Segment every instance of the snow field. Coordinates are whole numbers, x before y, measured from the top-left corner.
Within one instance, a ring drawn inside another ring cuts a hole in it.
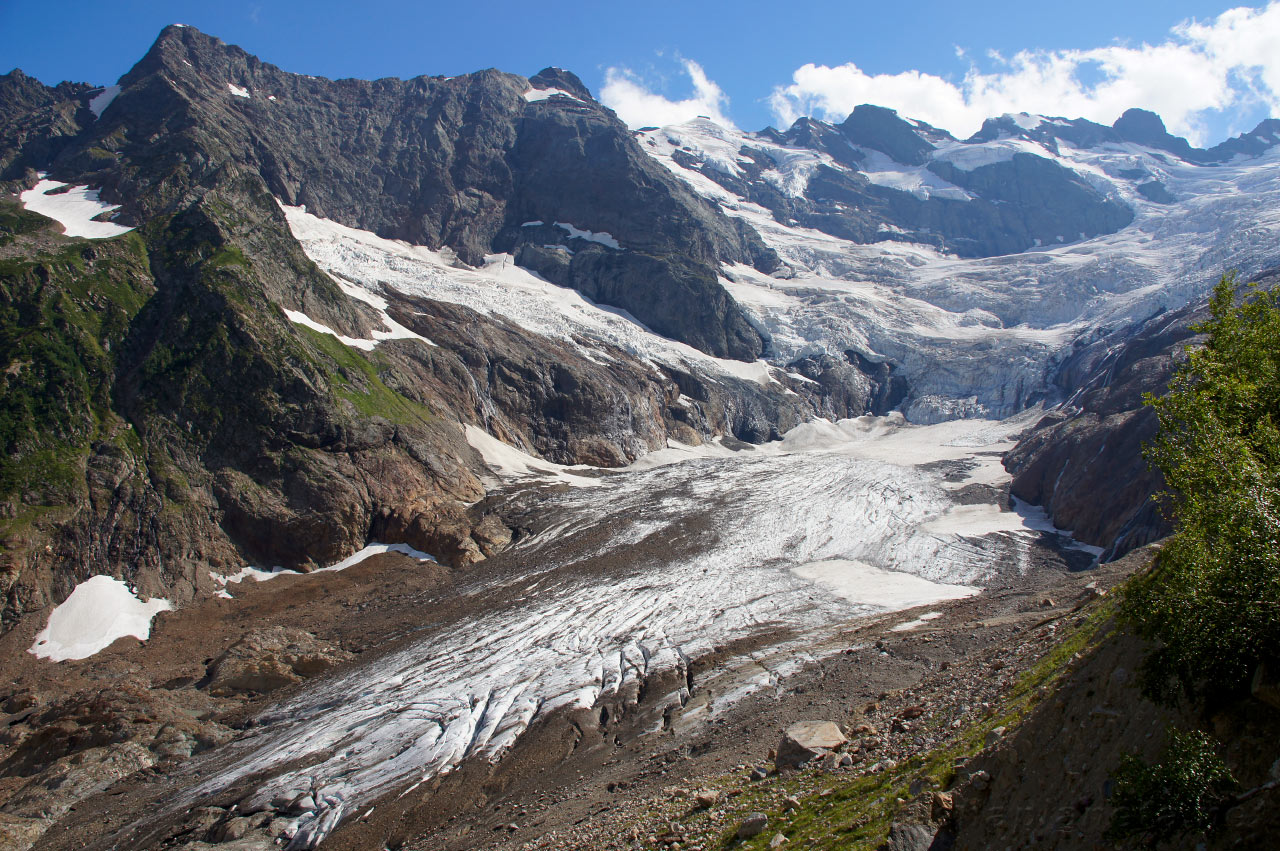
[[[48,194],[68,185],[64,183],[45,179],[41,178],[32,189],[20,193],[20,199],[24,208],[56,220],[62,225],[66,236],[96,239],[110,238],[127,233],[134,229],[110,222],[94,221],[94,217],[117,210],[120,206],[107,204],[99,200],[99,191],[83,186],[72,187],[65,192]]]
[[[149,638],[152,618],[160,612],[172,610],[170,601],[158,598],[142,602],[123,581],[105,575],[98,575],[78,584],[67,599],[52,611],[45,629],[36,635],[35,641],[28,652],[54,662],[87,658],[108,647],[120,637],[132,636],[144,641]]]

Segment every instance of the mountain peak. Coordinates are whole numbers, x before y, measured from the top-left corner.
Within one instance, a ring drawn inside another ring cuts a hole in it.
[[[840,128],[847,138],[853,143],[883,152],[896,161],[904,164],[919,165],[924,163],[934,146],[920,135],[912,124],[898,115],[894,109],[863,103],[855,108]]]
[[[593,101],[594,99],[590,92],[577,76],[571,72],[557,67],[547,67],[530,78],[530,83],[537,89],[559,89],[587,101]]]
[[[1191,159],[1195,150],[1184,138],[1175,136],[1168,132],[1162,119],[1155,113],[1144,109],[1132,108],[1125,111],[1112,126],[1123,140],[1168,151],[1184,159]]]

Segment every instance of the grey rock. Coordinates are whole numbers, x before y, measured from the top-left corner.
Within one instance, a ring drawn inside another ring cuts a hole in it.
[[[765,813],[750,813],[738,826],[735,832],[736,837],[740,839],[747,839],[758,835],[764,831],[768,824],[768,818]]]

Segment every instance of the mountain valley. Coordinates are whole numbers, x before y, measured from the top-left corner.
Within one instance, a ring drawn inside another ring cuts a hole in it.
[[[785,130],[742,131],[707,119],[631,130],[566,70],[361,81],[293,75],[190,27],[172,25],[115,86],[45,85],[17,70],[0,78],[0,440],[0,660],[0,846],[19,848],[333,849],[859,847],[990,847],[1022,841],[1091,848],[1106,828],[1101,788],[1120,753],[1094,759],[1012,816],[986,790],[1015,799],[1012,768],[1036,757],[1016,727],[1044,731],[1079,709],[1118,747],[1154,748],[1138,727],[1190,716],[1139,706],[1131,676],[1136,643],[1112,636],[1115,589],[1143,570],[1171,526],[1156,497],[1164,482],[1141,456],[1158,425],[1142,394],[1161,394],[1208,313],[1206,294],[1228,270],[1269,290],[1280,266],[1280,120],[1204,150],[1168,133],[1157,115],[1132,108],[1112,125],[1026,113],[992,118],[969,140],[869,104],[837,124],[804,117]],[[795,720],[835,720],[850,740],[827,766],[774,772],[766,754]],[[1237,767],[1259,809],[1275,799],[1274,766],[1251,754]],[[1265,743],[1273,709],[1233,707],[1217,716]],[[1222,847],[1248,847],[1261,817],[1232,824]],[[740,833],[759,810],[770,829]]]

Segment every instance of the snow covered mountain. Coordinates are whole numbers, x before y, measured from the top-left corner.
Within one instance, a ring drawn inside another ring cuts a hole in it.
[[[397,652],[295,694],[177,785],[155,819],[173,819],[227,785],[246,812],[287,814],[295,848],[313,847],[360,809],[477,760],[499,760],[530,727],[559,711],[602,728],[620,713],[649,728],[690,703],[689,670],[739,642],[754,649],[706,662],[722,693],[694,701],[690,725],[780,676],[780,654],[841,652],[830,631],[853,617],[961,595],[1044,568],[1065,570],[1159,534],[1146,498],[1157,483],[1134,472],[1145,421],[1134,414],[1138,390],[1158,389],[1210,283],[1229,267],[1248,275],[1280,264],[1280,122],[1202,151],[1168,134],[1155,115],[1132,109],[1111,127],[1059,117],[1002,115],[968,140],[867,104],[836,125],[803,118],[785,131],[744,132],[706,120],[631,132],[568,71],[339,82],[288,73],[188,27],[172,26],[115,86],[43,85],[16,71],[0,79],[0,447],[0,584],[5,629],[31,628],[32,614],[67,605],[45,631],[44,657],[78,641],[94,654],[116,636],[108,629],[89,643],[69,621],[96,599],[129,608],[128,634],[145,636],[157,611],[239,603],[237,581],[326,568],[318,582],[372,553],[403,553],[452,573],[446,618],[412,625]]]
[[[1054,366],[1073,344],[1187,303],[1228,268],[1251,274],[1276,264],[1277,205],[1280,200],[1280,124],[1269,119],[1251,133],[1201,152],[1168,135],[1157,117],[1132,109],[1111,128],[1083,121],[1020,115],[991,120],[973,138],[963,141],[878,107],[861,107],[841,126],[801,118],[788,132],[742,133],[701,118],[676,127],[639,130],[645,148],[728,214],[750,222],[786,265],[769,276],[738,266],[726,267],[727,288],[769,335],[771,355],[784,363],[819,354],[849,352],[863,362],[884,363],[909,386],[902,404],[912,421],[927,422],[959,415],[1005,416],[1053,395]]]

